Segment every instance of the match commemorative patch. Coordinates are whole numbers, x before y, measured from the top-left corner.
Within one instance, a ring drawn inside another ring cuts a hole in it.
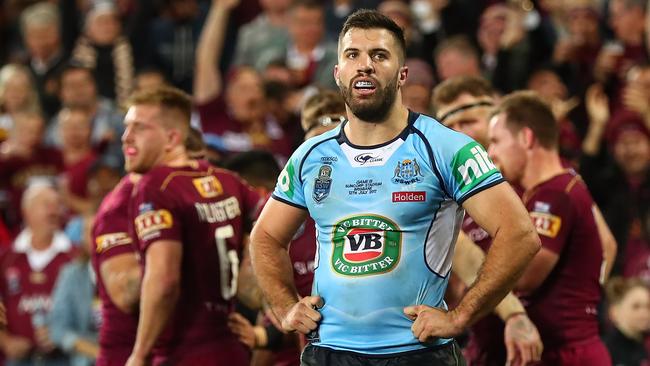
[[[560,217],[552,214],[540,212],[529,212],[532,219],[537,232],[539,235],[543,235],[550,238],[555,238],[559,232],[561,227],[562,221]]]
[[[173,223],[173,219],[169,211],[161,208],[160,210],[150,211],[138,215],[135,219],[135,226],[138,237],[142,240],[146,240],[159,235],[161,230],[171,228]]]
[[[127,245],[132,243],[131,237],[127,233],[123,232],[117,232],[115,233],[110,233],[98,236],[95,240],[96,248],[96,253],[101,253],[116,246]]]

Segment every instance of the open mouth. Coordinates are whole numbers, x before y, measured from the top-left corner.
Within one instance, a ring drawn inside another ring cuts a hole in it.
[[[374,80],[370,79],[363,78],[363,79],[360,78],[355,81],[353,85],[353,89],[359,94],[364,95],[371,95],[375,93],[376,89],[376,84]]]

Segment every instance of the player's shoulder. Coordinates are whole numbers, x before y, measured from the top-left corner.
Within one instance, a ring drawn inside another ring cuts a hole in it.
[[[409,118],[414,120],[411,125],[416,136],[424,143],[430,146],[431,150],[443,152],[454,152],[467,145],[474,142],[469,136],[449,128],[445,126],[433,117],[425,114],[409,112],[414,115]]]
[[[103,199],[98,209],[97,216],[101,216],[109,212],[113,211],[117,208],[128,204],[133,190],[134,184],[129,175],[125,175],[118,183]]]

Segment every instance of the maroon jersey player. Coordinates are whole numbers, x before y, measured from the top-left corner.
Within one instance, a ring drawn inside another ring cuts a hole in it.
[[[550,109],[534,93],[521,92],[506,96],[490,122],[490,156],[500,168],[506,179],[525,188],[523,198],[544,246],[527,268],[516,286],[523,299],[530,317],[537,326],[545,346],[542,356],[542,365],[611,365],[610,357],[598,335],[597,306],[601,298],[601,269],[603,265],[604,252],[609,252],[615,243],[603,243],[599,234],[599,214],[582,180],[574,172],[565,170],[562,165],[558,153],[558,129]]]
[[[183,143],[188,133],[192,101],[183,93],[173,88],[162,88],[141,93],[133,98],[125,120],[126,129],[122,138],[127,170],[143,174],[135,189],[129,211],[143,272],[138,330],[135,345],[127,365],[145,365],[151,360],[154,365],[169,363],[177,365],[248,365],[247,351],[227,327],[227,318],[232,309],[233,299],[237,291],[239,263],[244,252],[243,238],[257,210],[260,200],[258,195],[233,174],[189,160]]]
[[[97,275],[97,284],[98,292],[102,305],[102,324],[100,329],[99,340],[100,351],[97,361],[97,366],[120,366],[125,364],[134,345],[138,319],[136,314],[140,285],[140,269],[135,252],[132,238],[129,232],[128,205],[132,192],[136,175],[130,174],[123,178],[120,182],[104,199],[96,215],[92,233],[95,248],[92,252],[92,264]]]

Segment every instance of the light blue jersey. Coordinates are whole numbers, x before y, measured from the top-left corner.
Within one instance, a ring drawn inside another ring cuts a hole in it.
[[[405,306],[422,304],[447,308],[443,299],[452,263],[454,246],[464,213],[461,203],[474,194],[502,182],[503,178],[480,145],[468,137],[445,127],[432,118],[410,112],[407,128],[395,139],[377,146],[359,147],[349,142],[341,126],[302,144],[289,160],[278,181],[273,197],[277,200],[309,211],[316,223],[317,243],[316,268],[312,293],[323,297],[322,320],[313,340],[314,345],[367,354],[390,354],[416,350],[445,343],[451,340],[440,339],[430,344],[420,343],[411,332],[412,322],[402,313]]]

